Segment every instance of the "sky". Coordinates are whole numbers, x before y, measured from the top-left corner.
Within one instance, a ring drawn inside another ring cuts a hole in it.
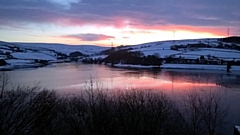
[[[0,40],[10,42],[29,42],[60,43],[74,45],[86,44],[107,46],[130,45],[156,41],[187,39],[204,38],[216,38],[230,36],[240,36],[240,0],[0,0]]]

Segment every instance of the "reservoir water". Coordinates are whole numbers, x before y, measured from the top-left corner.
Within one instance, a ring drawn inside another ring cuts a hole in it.
[[[12,85],[20,85],[33,86],[37,84],[42,87],[49,89],[53,89],[61,93],[67,94],[76,93],[81,90],[85,88],[89,83],[88,82],[92,80],[95,83],[107,89],[112,90],[118,90],[122,89],[127,90],[136,89],[153,90],[157,90],[162,91],[168,95],[175,100],[181,99],[185,94],[195,91],[202,92],[213,91],[219,93],[222,97],[225,103],[230,105],[229,114],[228,116],[229,122],[228,130],[232,130],[234,125],[240,125],[240,73],[227,73],[224,71],[218,71],[206,70],[202,71],[196,70],[188,70],[164,69],[162,70],[158,69],[154,70],[134,69],[128,69],[112,68],[108,66],[102,65],[87,65],[79,63],[69,63],[65,64],[57,64],[41,68],[33,69],[25,69],[10,71],[6,71],[10,76]]]

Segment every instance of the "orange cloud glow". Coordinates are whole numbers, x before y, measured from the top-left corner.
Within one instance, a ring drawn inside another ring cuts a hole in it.
[[[118,17],[106,18],[102,18],[98,20],[100,17],[91,15],[93,20],[91,21],[84,20],[78,19],[70,19],[72,20],[66,19],[62,19],[58,21],[57,22],[62,25],[69,26],[79,26],[90,25],[95,26],[101,28],[108,27],[112,27],[116,29],[121,29],[129,27],[132,28],[136,29],[142,32],[148,33],[147,31],[153,30],[158,31],[185,31],[197,33],[207,33],[216,36],[226,36],[226,28],[217,27],[197,26],[176,25],[169,24],[159,25],[154,24],[152,25],[147,25],[143,23],[139,20],[135,19],[131,19],[124,17]]]
[[[159,26],[161,25],[157,26],[158,25],[152,26],[137,25],[133,26],[133,27],[137,29],[147,30],[151,30],[168,31],[183,31],[197,33],[206,33],[216,36],[226,36],[226,29],[220,28],[206,27],[192,26],[176,25],[167,25]]]

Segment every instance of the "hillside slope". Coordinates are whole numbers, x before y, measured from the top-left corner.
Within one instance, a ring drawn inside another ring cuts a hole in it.
[[[167,41],[163,41],[148,43],[132,46],[121,47],[121,49],[131,48],[132,50],[130,51],[138,51],[143,52],[145,56],[150,55],[152,55],[156,53],[162,58],[166,58],[171,56],[173,58],[177,58],[181,56],[181,58],[192,59],[200,58],[201,55],[208,57],[215,57],[224,60],[240,60],[240,42],[235,43],[233,42],[226,42],[225,43],[223,39],[196,39],[192,40],[183,40]]]
[[[75,46],[60,44],[32,43],[12,43],[4,42],[0,41],[0,66],[0,70],[9,70],[18,68],[35,67],[43,66],[49,64],[57,62],[68,62],[72,60],[71,53],[76,52],[80,52],[74,54],[83,54],[76,59],[88,59],[95,60],[101,58],[101,63],[108,63],[102,59],[107,58],[114,53],[123,50],[127,50],[128,53],[142,54],[138,57],[145,58],[149,56],[154,56],[160,58],[162,62],[161,68],[180,68],[186,66],[193,67],[193,65],[189,66],[189,64],[201,64],[201,66],[206,65],[218,65],[216,66],[227,65],[229,62],[233,65],[240,65],[240,37],[227,37],[229,38],[201,39],[182,40],[166,41],[161,41],[128,46],[120,46],[112,48],[88,45],[83,45]],[[124,65],[124,61],[120,61],[114,65],[117,66],[124,66]],[[125,66],[136,67],[141,67],[141,65],[136,65],[136,61],[135,64],[129,64]],[[5,65],[3,61],[1,65],[1,61],[5,60],[6,64]],[[117,57],[121,59],[121,56]],[[169,65],[174,64],[176,65]]]
[[[81,52],[78,54],[82,54],[82,58],[84,56],[93,56],[104,50],[109,49],[106,47],[104,47],[89,45],[73,46],[61,44],[57,44],[35,43],[14,43],[4,42],[0,41],[0,70],[9,70],[21,68],[26,68],[39,67],[47,65],[53,63],[63,62],[67,62],[71,61],[71,53],[77,52]],[[3,63],[3,59],[7,63],[5,64],[1,64],[1,60]]]
[[[202,39],[185,40],[165,41],[154,42],[131,46],[120,46],[102,53],[108,54],[112,54],[121,50],[127,50],[129,53],[134,52],[138,52],[143,55],[139,57],[155,56],[162,59],[162,63],[161,68],[177,68],[200,69],[211,69],[226,70],[228,63],[234,70],[236,65],[238,70],[240,70],[239,65],[240,67],[240,37],[230,37],[228,38]],[[123,63],[126,61],[120,61],[113,66],[124,67],[137,67],[141,68],[145,67],[148,68],[152,66],[150,65],[147,67],[140,64],[140,65],[133,64],[131,65]]]

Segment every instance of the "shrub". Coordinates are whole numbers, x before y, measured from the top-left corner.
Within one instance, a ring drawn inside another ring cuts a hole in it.
[[[182,115],[183,114],[185,114],[185,118],[186,126],[188,130],[188,133],[193,135],[202,134],[214,135],[219,133],[226,122],[226,118],[229,109],[228,106],[224,106],[221,96],[216,93],[210,91],[205,94],[196,93],[192,93],[186,96],[186,97],[183,101],[183,106],[184,106]]]
[[[7,64],[5,60],[4,59],[0,59],[0,66],[3,66]]]
[[[54,93],[46,90],[40,91],[38,91],[38,87],[29,88],[27,87],[17,87],[16,89],[9,91],[5,91],[3,95],[0,99],[0,134],[4,135],[25,134],[49,134],[51,124],[50,126],[49,124],[52,123],[53,118],[52,114],[54,107],[56,97]]]
[[[68,55],[71,57],[76,57],[83,56],[83,54],[81,52],[77,51],[73,52]]]

